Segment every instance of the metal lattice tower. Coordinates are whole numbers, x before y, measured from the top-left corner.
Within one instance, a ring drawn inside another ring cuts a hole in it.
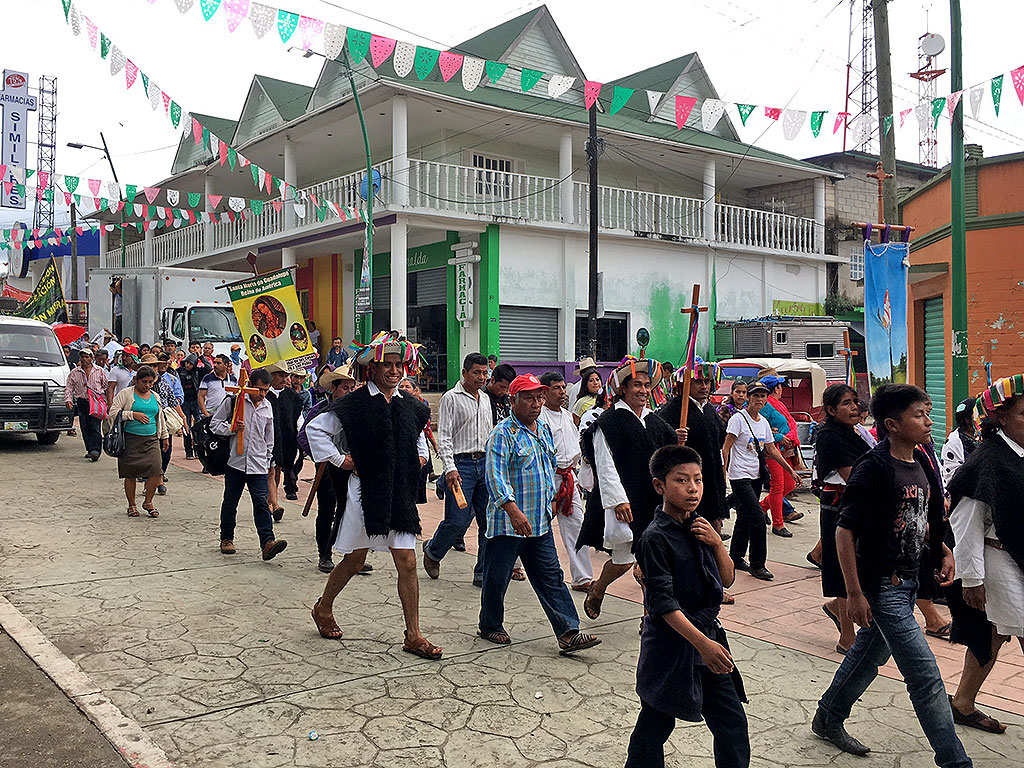
[[[878,100],[875,61],[873,5],[872,0],[861,0],[861,47],[856,53],[851,46],[848,64],[847,91],[846,97],[847,111],[851,113],[848,119],[846,131],[851,131],[850,126],[854,126],[849,147],[871,154],[877,154],[878,150],[877,140],[878,136],[877,114]],[[856,0],[850,0],[850,36],[852,41]],[[859,77],[855,82],[851,82],[854,68],[854,62],[859,59]],[[847,145],[844,131],[844,151]]]
[[[910,74],[918,83],[918,102],[930,115],[931,105],[937,94],[937,78],[946,72],[946,68],[939,68],[936,62],[936,57],[944,48],[944,43],[939,35],[927,33],[918,38],[918,71]],[[919,161],[921,165],[938,168],[937,131],[935,122],[931,119],[919,120]]]
[[[39,81],[38,112],[38,150],[36,171],[49,174],[52,179],[55,170],[56,146],[57,82],[55,77],[40,76]],[[36,196],[33,220],[33,228],[49,229],[54,227],[54,202],[43,197]]]

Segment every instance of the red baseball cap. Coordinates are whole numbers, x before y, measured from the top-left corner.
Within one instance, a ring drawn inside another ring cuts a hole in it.
[[[514,396],[521,392],[539,389],[547,389],[547,386],[541,383],[539,379],[534,374],[518,375],[510,385],[509,392],[509,396]]]

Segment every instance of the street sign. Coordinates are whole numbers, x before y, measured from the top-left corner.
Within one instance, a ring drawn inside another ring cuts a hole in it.
[[[471,320],[474,314],[473,283],[473,263],[462,262],[455,265],[456,319],[461,323],[465,323]]]
[[[636,340],[639,347],[644,348],[649,345],[650,337],[648,329],[642,326],[637,332],[636,336]]]
[[[37,110],[36,97],[28,94],[28,74],[11,70],[4,70],[3,86],[0,90],[0,103],[3,109],[2,164],[8,166],[3,182],[12,182],[11,193],[2,195],[1,206],[7,208],[26,209],[26,200],[18,191],[18,185],[22,182],[14,175],[13,168],[25,169],[27,160],[27,112]]]

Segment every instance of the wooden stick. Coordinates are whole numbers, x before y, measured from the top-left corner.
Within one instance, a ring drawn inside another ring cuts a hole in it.
[[[317,492],[320,483],[326,470],[327,462],[321,462],[317,464],[317,470],[302,512],[302,517],[308,517],[313,500]]]
[[[679,429],[685,429],[687,424],[690,393],[690,386],[693,375],[693,371],[688,369],[684,360],[683,370],[687,373],[684,373],[683,389]],[[687,308],[682,311],[690,315],[690,331],[697,320],[697,314],[700,310],[699,303],[700,288],[699,284],[694,284],[692,294],[691,308]],[[697,308],[695,311],[693,307]]]

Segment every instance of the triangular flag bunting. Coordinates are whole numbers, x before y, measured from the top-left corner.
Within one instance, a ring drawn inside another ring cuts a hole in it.
[[[219,163],[222,167],[227,160],[228,154],[228,146],[226,142],[219,142],[218,153]]]
[[[210,21],[213,16],[221,5],[221,0],[200,0],[200,2],[202,13],[206,21]]]
[[[233,148],[229,146],[227,152],[228,164],[232,171],[235,169],[237,157],[237,151]]]
[[[417,46],[417,49],[414,68],[418,79],[422,81],[432,72],[437,62],[439,55],[439,50],[421,46]]]
[[[258,215],[262,214],[264,207],[264,201],[255,199],[251,199],[250,202],[250,207],[254,214]]]
[[[101,59],[106,59],[110,51],[111,43],[110,39],[106,35],[101,32],[100,35],[100,51]]]
[[[950,118],[952,119],[964,91],[963,89],[950,94],[947,102],[947,106]]]
[[[257,165],[253,164],[250,167],[253,183],[257,188],[261,188],[262,184],[260,180],[260,173],[261,169]]]
[[[741,104],[737,103],[736,105],[743,127],[745,125],[749,117],[753,112],[756,106],[752,104]]]
[[[658,105],[664,96],[664,92],[648,90],[646,92],[649,104],[649,110],[652,115],[655,113]]]
[[[706,132],[713,131],[724,114],[726,106],[726,102],[716,99],[710,98],[706,98],[703,103],[701,109],[701,113],[702,129]]]
[[[1024,105],[1024,66],[1023,66],[1011,71],[1011,80],[1022,105]]]
[[[144,187],[144,194],[148,202],[151,204],[154,202],[160,191],[160,189],[156,187]]]
[[[765,107],[764,109],[764,113],[767,118],[774,120],[779,120],[781,115],[781,108]]]
[[[818,138],[823,124],[824,117],[827,111],[820,110],[812,112],[810,121],[812,133],[815,138]]]
[[[233,33],[241,23],[243,19],[248,15],[250,0],[225,0],[225,10],[227,18],[227,25],[229,32]]]
[[[887,136],[892,129],[893,121],[893,115],[888,115],[883,117],[883,135]]]
[[[223,197],[222,195],[208,194],[207,199],[210,205],[211,210],[215,210],[219,205]]]
[[[179,190],[166,190],[166,195],[168,203],[173,207],[177,206],[179,202]]]
[[[364,60],[369,49],[372,37],[371,33],[353,28],[349,27],[347,32],[348,50],[348,55],[352,63],[358,63]]]
[[[128,204],[132,204],[137,194],[137,187],[134,185],[126,185],[125,190],[125,198]]]
[[[991,79],[991,92],[996,116],[998,117],[999,113],[1004,75],[1001,74]]]
[[[416,46],[410,43],[403,41],[399,41],[392,58],[392,62],[396,75],[403,78],[409,75],[412,70],[416,56]]]
[[[843,125],[843,124],[848,122],[850,116],[849,112],[844,111],[838,113],[834,122],[833,135],[835,135]]]
[[[328,60],[335,60],[340,56],[343,50],[347,32],[345,25],[337,25],[329,23],[325,23],[324,30],[324,51],[325,55]]]
[[[807,117],[807,111],[799,110],[785,109],[783,116],[783,132],[785,140],[794,140],[800,132]]]
[[[173,127],[177,128],[181,119],[182,113],[180,105],[176,102],[172,100],[170,104],[170,116]]]
[[[249,18],[255,34],[258,39],[262,39],[269,31],[273,25],[277,10],[261,3],[256,2],[252,2],[250,7]]]
[[[116,76],[126,64],[126,59],[122,51],[115,45],[113,45],[111,50],[110,67],[110,76]]]
[[[576,78],[562,75],[553,75],[550,79],[548,85],[548,94],[550,98],[554,99],[558,98],[570,90],[575,82]]]
[[[71,4],[71,0],[61,0],[66,19],[66,23],[69,18],[69,13]]]
[[[136,80],[138,73],[138,67],[130,60],[126,60],[125,66],[126,84],[126,88],[130,89]]]
[[[587,110],[591,109],[599,97],[602,86],[601,82],[589,81],[585,81],[584,96],[585,107]]]
[[[461,75],[463,88],[467,91],[474,91],[479,85],[484,72],[485,60],[474,57],[465,56],[463,62]],[[550,94],[550,83],[549,85],[549,96]]]
[[[149,77],[143,72],[139,72],[142,82],[143,90],[148,96],[149,86]]]
[[[982,84],[971,89],[969,95],[969,99],[973,118],[977,119],[979,114],[982,101],[984,97],[984,87]]]
[[[677,129],[682,130],[691,112],[697,101],[697,97],[688,97],[676,95],[675,100],[675,118]]]
[[[899,127],[902,128],[904,124],[907,117],[913,112],[913,108],[909,108],[900,111],[899,115],[900,119],[899,123]]]
[[[396,39],[375,35],[371,35],[369,42],[369,49],[372,65],[375,69],[380,67],[391,55],[394,50],[396,43]]]
[[[932,115],[931,115],[934,121],[934,127],[937,128],[938,121],[946,102],[946,97],[938,97],[933,99],[931,103]]]
[[[277,27],[282,43],[287,43],[295,31],[297,27],[299,19],[299,14],[290,12],[285,10],[279,10],[277,16]]]
[[[485,66],[485,71],[488,78],[492,84],[496,84],[504,74],[507,69],[508,64],[487,60]]]
[[[300,16],[298,27],[299,29],[301,44],[303,50],[308,51],[311,49],[314,39],[322,34],[324,23],[322,20],[306,16]]]
[[[634,89],[625,87],[615,86],[613,90],[613,96],[609,114],[614,115],[624,107],[634,92]]]
[[[72,176],[64,175],[64,184],[67,189],[69,193],[74,193],[78,186],[80,179],[76,176]]]
[[[197,207],[201,200],[202,194],[198,193],[188,192],[187,197],[188,205],[193,208]]]
[[[543,72],[536,70],[527,68],[523,68],[521,72],[521,90],[524,92],[528,92],[541,80],[544,75]]]
[[[444,82],[448,82],[456,74],[463,64],[464,56],[461,54],[446,51],[440,53],[438,61],[438,67]]]
[[[96,179],[88,179],[87,182],[89,189],[93,196],[99,196],[101,181]]]
[[[194,3],[194,0],[174,0],[180,13],[183,14],[190,10]]]

